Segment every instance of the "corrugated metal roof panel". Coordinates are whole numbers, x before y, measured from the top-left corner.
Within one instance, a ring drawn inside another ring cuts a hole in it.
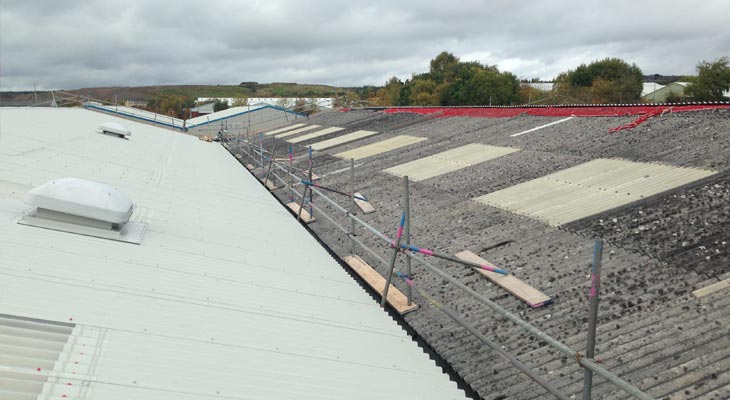
[[[323,150],[353,141],[357,140],[377,134],[379,132],[363,130],[359,130],[345,135],[330,139],[318,142],[311,145],[312,150]]]
[[[404,135],[401,135],[360,147],[336,154],[333,156],[348,159],[353,159],[358,160],[380,154],[417,143],[428,139],[427,138]]]
[[[67,342],[74,324],[61,324],[0,314],[0,393],[3,399],[10,398],[30,398],[35,399],[41,392],[46,381],[45,376],[41,372],[52,370]]]
[[[398,176],[409,176],[409,180],[420,181],[468,167],[518,151],[519,149],[486,145],[474,143],[449,150],[420,159],[389,168],[383,171]]]
[[[713,171],[656,164],[640,163],[616,159],[597,159],[565,170],[476,198],[474,200],[544,221],[551,225],[557,226],[621,206],[712,175],[717,173]]]
[[[336,127],[330,127],[325,129],[324,129],[307,134],[301,136],[296,138],[291,139],[287,140],[292,143],[297,143],[323,136],[344,130],[344,128]]]
[[[4,329],[4,355],[12,348],[32,348],[17,365],[0,358],[0,398],[27,398],[23,391],[37,390],[42,381],[42,398],[171,399],[229,398],[233,399],[410,398],[464,398],[464,394],[442,372],[287,211],[220,146],[133,121],[134,140],[124,141],[94,133],[94,128],[111,117],[79,109],[0,109],[0,249],[1,311],[11,315],[76,324],[62,347],[40,337],[18,334],[16,328]],[[149,225],[140,246],[101,239],[16,224],[30,208],[21,201],[27,189],[55,177],[71,175],[108,183],[123,190],[137,205],[133,217]],[[39,371],[31,367],[58,350],[58,360]],[[33,141],[22,139],[32,133]]]

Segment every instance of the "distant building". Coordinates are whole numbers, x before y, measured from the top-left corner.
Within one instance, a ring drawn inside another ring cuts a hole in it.
[[[539,90],[546,91],[550,91],[552,90],[554,86],[554,82],[523,82],[520,86],[527,87],[531,87]]]
[[[682,98],[684,97],[685,89],[692,83],[686,82],[675,82],[663,85],[653,82],[644,82],[641,98],[643,102],[661,103],[666,101],[670,94]]]
[[[249,104],[265,103],[274,106],[285,108],[290,108],[294,106],[297,100],[302,99],[308,102],[313,102],[320,108],[332,109],[334,105],[334,98],[315,98],[303,97],[299,98],[295,97],[288,97],[286,98],[278,97],[260,98],[252,97],[247,99]],[[220,100],[227,102],[229,106],[233,105],[237,98],[218,98],[203,97],[195,99],[199,103]]]
[[[124,101],[124,105],[127,107],[146,106],[147,104],[147,102],[143,100],[140,100],[128,99]]]
[[[198,106],[191,109],[191,117],[193,118],[198,117],[202,115],[206,115],[211,114],[215,112],[214,109],[215,102],[207,102],[209,103],[202,104]]]
[[[185,120],[125,106],[103,105],[96,103],[86,103],[84,107],[91,110],[105,113],[136,121],[184,132],[199,136],[207,135],[215,137],[219,131],[225,130],[232,134],[254,133],[276,128],[296,120],[309,118],[305,115],[263,103],[253,104],[248,106],[234,107],[213,113],[205,114]]]

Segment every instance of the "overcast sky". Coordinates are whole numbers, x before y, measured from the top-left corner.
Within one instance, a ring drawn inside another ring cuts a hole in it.
[[[429,61],[443,50],[452,52],[463,60],[495,65],[520,77],[549,79],[563,71],[605,56],[615,56],[637,64],[647,74],[693,74],[697,62],[730,55],[730,2],[721,0],[687,1],[507,1],[452,0],[448,1],[307,1],[245,0],[185,1],[105,0],[83,1],[42,0],[0,0],[0,90],[43,88],[71,89],[96,86],[130,86],[176,84],[237,84],[243,81],[318,83],[345,86],[382,85],[389,76],[408,78],[412,73],[427,71]]]

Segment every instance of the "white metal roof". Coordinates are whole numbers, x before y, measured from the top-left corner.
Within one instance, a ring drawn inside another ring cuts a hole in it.
[[[184,127],[189,129],[251,112],[265,108],[272,108],[273,106],[263,103],[259,103],[248,106],[234,107],[208,114],[184,120],[140,109],[131,107],[95,104],[89,103],[84,106],[93,110],[102,111],[121,116],[128,120],[134,120],[147,122],[162,126],[179,130]]]
[[[127,122],[136,134],[128,141],[95,133],[96,127],[111,116],[80,109],[0,109],[0,315],[0,345],[0,399],[31,398],[41,389],[40,398],[97,399],[433,399],[464,398],[463,394],[401,329],[278,202],[219,145],[136,122]],[[29,189],[60,176],[72,176],[107,183],[124,191],[137,205],[131,220],[147,222],[147,230],[139,245],[21,225],[16,222],[30,209],[22,200]],[[76,325],[51,329],[40,320]],[[17,316],[35,320],[13,325]],[[49,350],[36,350],[47,342]]]
[[[654,92],[664,87],[664,85],[659,84],[655,82],[643,82],[642,90],[641,95],[642,97]]]
[[[268,105],[261,103],[248,106],[233,107],[206,115],[202,115],[198,117],[192,118],[187,120],[187,126],[190,127],[206,123],[211,121],[223,119],[242,114],[262,108],[268,107]]]

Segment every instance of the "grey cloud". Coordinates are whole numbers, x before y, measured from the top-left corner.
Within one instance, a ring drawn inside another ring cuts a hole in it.
[[[404,78],[427,69],[429,60],[443,50],[451,51],[464,60],[495,64],[522,77],[550,78],[581,63],[608,56],[616,56],[639,65],[646,73],[691,74],[698,60],[730,55],[730,36],[725,21],[730,5],[724,1],[676,2],[670,6],[660,1],[557,1],[529,2],[468,0],[446,2],[402,1],[374,1],[348,4],[340,1],[219,1],[215,2],[153,1],[4,1],[0,14],[0,89],[28,89],[36,83],[45,88],[73,88],[89,86],[166,84],[235,84],[241,81],[291,81],[345,85],[382,84],[390,75]]]

